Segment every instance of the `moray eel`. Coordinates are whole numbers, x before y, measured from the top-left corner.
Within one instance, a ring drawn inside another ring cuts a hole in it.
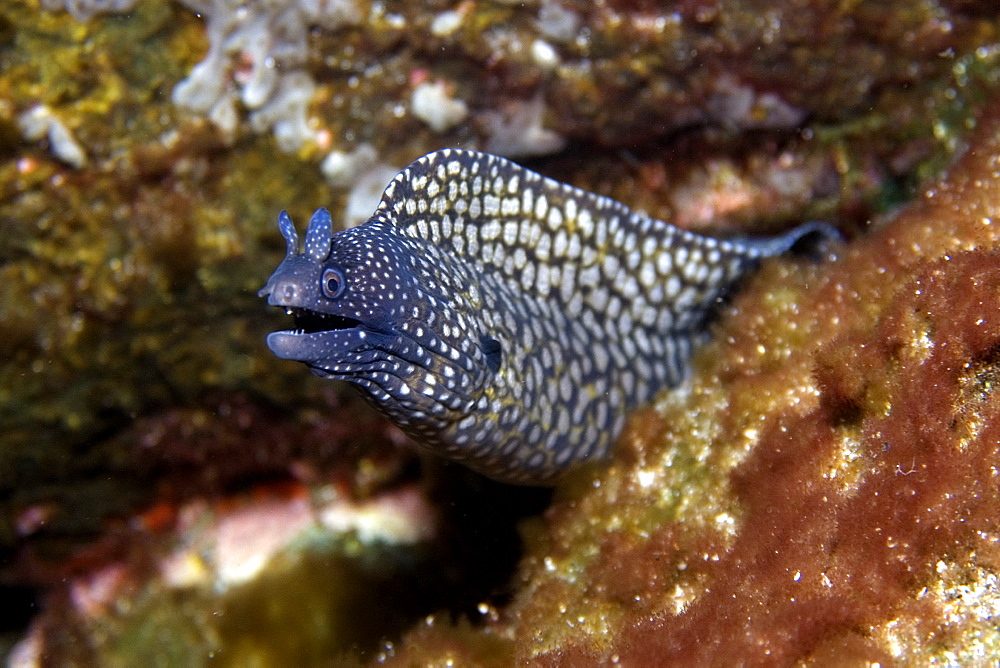
[[[259,294],[294,317],[295,329],[270,333],[266,345],[280,358],[305,362],[317,376],[353,382],[373,405],[421,445],[497,480],[523,484],[548,484],[575,464],[604,457],[622,430],[629,410],[682,381],[693,347],[706,336],[707,320],[722,296],[763,258],[784,252],[809,233],[831,234],[825,224],[807,224],[772,239],[720,240],[696,235],[634,211],[617,202],[546,178],[497,156],[448,148],[417,159],[391,181],[371,218],[361,226],[334,233],[330,213],[320,208],[309,222],[302,252],[292,220],[282,211],[277,224],[287,244],[286,256]]]

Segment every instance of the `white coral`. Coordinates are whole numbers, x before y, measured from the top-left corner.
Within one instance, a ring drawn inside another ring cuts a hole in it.
[[[488,135],[484,147],[485,152],[511,157],[538,156],[557,152],[565,146],[566,139],[556,131],[543,127],[545,107],[544,100],[540,94],[529,100],[517,100],[509,102],[504,111],[487,111],[480,115]]]
[[[441,80],[434,82],[424,82],[416,86],[412,92],[410,105],[412,113],[435,131],[440,133],[455,126],[463,121],[468,116],[468,108],[464,101],[453,97],[447,84]]]
[[[313,80],[302,68],[308,53],[308,32],[314,25],[330,30],[361,22],[363,15],[358,0],[178,0],[207,21],[209,52],[173,90],[172,99],[177,106],[208,119],[233,139],[240,126],[240,106],[248,110],[250,126],[255,131],[272,130],[282,151],[290,152],[317,138],[307,122],[306,111],[315,88]],[[52,11],[64,9],[79,21],[86,21],[99,14],[125,12],[133,8],[138,0],[41,0],[43,8]]]
[[[56,11],[64,9],[78,21],[85,22],[98,15],[108,13],[120,13],[130,11],[136,4],[138,0],[41,0],[42,8],[49,11]]]
[[[316,138],[307,122],[306,111],[315,88],[314,80],[301,68],[307,57],[309,28],[315,26],[333,29],[361,21],[362,14],[355,0],[180,0],[183,4],[206,18],[210,49],[204,59],[174,88],[172,99],[178,106],[208,118],[229,136],[234,136],[239,124],[238,104],[249,110],[250,127],[256,131],[272,130],[282,150],[293,151]]]
[[[18,124],[24,138],[33,141],[47,139],[51,151],[59,159],[73,167],[80,168],[86,165],[87,161],[86,152],[63,122],[58,118],[47,105],[38,105],[22,113],[18,119]]]

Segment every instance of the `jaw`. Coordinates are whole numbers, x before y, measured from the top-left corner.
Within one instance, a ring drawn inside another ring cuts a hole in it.
[[[279,358],[303,362],[313,366],[320,366],[324,363],[349,362],[354,355],[377,346],[391,336],[372,329],[357,319],[298,308],[288,308],[288,313],[294,316],[296,329],[277,331],[268,335],[266,341],[270,350]]]
[[[368,341],[370,334],[360,327],[350,329],[325,331],[309,333],[298,330],[275,331],[267,336],[266,342],[270,350],[279,358],[313,364],[320,360],[345,358],[363,348]]]

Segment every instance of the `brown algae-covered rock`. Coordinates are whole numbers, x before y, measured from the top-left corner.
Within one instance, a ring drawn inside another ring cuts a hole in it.
[[[519,594],[486,634],[510,639],[509,658],[548,665],[717,663],[739,658],[751,664],[845,660],[881,662],[977,661],[1000,656],[998,562],[1000,555],[1000,400],[994,391],[1000,360],[1000,114],[984,118],[968,151],[946,176],[925,188],[916,202],[821,265],[786,261],[771,263],[736,301],[699,359],[690,392],[665,396],[655,409],[637,414],[613,465],[564,488],[541,525],[528,529],[531,545],[521,568]],[[432,626],[413,631],[396,655],[403,662],[456,656],[450,631]]]

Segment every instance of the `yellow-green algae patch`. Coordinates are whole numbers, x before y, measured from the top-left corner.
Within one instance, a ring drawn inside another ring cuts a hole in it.
[[[128,17],[106,17],[82,25],[65,15],[41,11],[34,2],[13,2],[0,11],[10,30],[0,52],[0,125],[4,129],[0,180],[3,210],[0,234],[0,329],[8,355],[0,369],[0,487],[4,494],[0,544],[7,550],[15,538],[15,515],[33,503],[52,503],[53,496],[74,501],[50,515],[45,527],[55,533],[93,531],[108,514],[127,511],[142,495],[134,454],[94,437],[121,428],[136,416],[153,408],[195,402],[214,388],[242,389],[254,382],[279,394],[290,387],[260,343],[270,325],[245,315],[260,308],[254,293],[281,243],[262,240],[277,210],[297,201],[320,201],[329,198],[318,174],[302,176],[300,163],[262,140],[228,148],[206,123],[182,119],[170,103],[170,88],[200,57],[205,46],[203,27],[195,16],[170,3],[141,3]],[[18,136],[18,119],[41,104],[64,125],[86,152],[86,165],[76,170],[59,160],[49,139],[27,142]],[[73,475],[95,465],[107,472],[97,487],[87,474]]]

